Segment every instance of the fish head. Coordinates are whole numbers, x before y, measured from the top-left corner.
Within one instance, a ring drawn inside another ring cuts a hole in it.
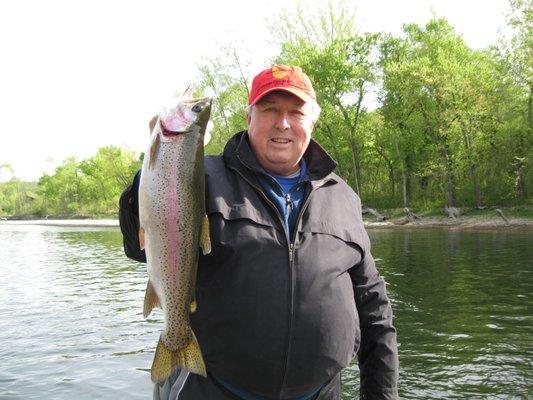
[[[208,128],[209,120],[211,111],[212,99],[208,97],[200,98],[194,97],[194,86],[189,85],[183,93],[174,97],[171,107],[165,109],[159,114],[161,124],[160,137],[161,141],[172,141],[184,134],[191,133],[195,133],[203,138]]]

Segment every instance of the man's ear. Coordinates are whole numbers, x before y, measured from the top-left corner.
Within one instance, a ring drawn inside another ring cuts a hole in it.
[[[247,127],[248,128],[250,124],[251,118],[251,110],[247,115],[246,119]]]

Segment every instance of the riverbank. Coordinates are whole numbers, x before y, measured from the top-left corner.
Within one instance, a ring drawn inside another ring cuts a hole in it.
[[[533,220],[525,219],[517,219],[511,218],[508,223],[500,219],[496,218],[460,217],[455,220],[444,217],[428,217],[412,222],[406,222],[402,220],[377,222],[365,220],[364,223],[366,228],[384,228],[405,229],[409,228],[413,229],[420,228],[441,228],[467,230],[533,230]]]
[[[525,207],[516,208],[475,210],[469,209],[463,210],[454,218],[450,216],[434,212],[430,212],[418,214],[411,214],[409,219],[405,214],[403,210],[387,210],[383,212],[383,216],[391,216],[382,221],[378,221],[378,218],[370,213],[366,213],[363,217],[366,228],[439,228],[469,230],[533,230],[533,219],[531,207]]]
[[[7,219],[3,220],[0,220],[0,225],[38,225],[47,226],[70,227],[93,227],[97,228],[118,227],[119,223],[118,219],[39,219],[17,220],[12,220]]]
[[[533,230],[533,219],[523,218],[508,218],[508,223],[501,218],[497,217],[481,216],[462,216],[455,220],[447,217],[431,216],[426,217],[422,217],[413,222],[409,222],[404,218],[398,218],[377,222],[371,217],[364,217],[365,228],[376,229],[384,228],[395,229],[441,228],[448,229],[473,230]],[[102,219],[98,220],[92,219],[33,219],[31,220],[0,220],[0,225],[33,225],[67,227],[89,227],[100,228],[118,227],[119,223],[117,219]]]

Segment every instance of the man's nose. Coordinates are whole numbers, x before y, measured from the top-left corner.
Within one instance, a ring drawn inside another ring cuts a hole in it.
[[[278,118],[277,120],[276,127],[277,129],[284,130],[288,129],[290,126],[289,122],[288,121],[288,117],[287,113],[281,113]]]

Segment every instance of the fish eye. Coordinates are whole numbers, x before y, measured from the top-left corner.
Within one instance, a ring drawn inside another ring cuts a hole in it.
[[[198,113],[202,111],[205,107],[206,103],[204,102],[198,102],[200,103],[196,103],[192,108],[192,111],[196,113]]]

